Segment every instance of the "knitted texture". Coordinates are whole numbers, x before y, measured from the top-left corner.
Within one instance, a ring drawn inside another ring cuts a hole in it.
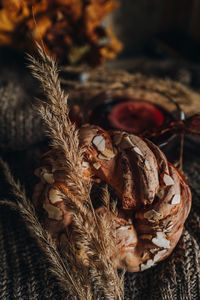
[[[9,150],[16,150],[26,148],[31,145],[43,139],[43,132],[40,130],[41,126],[41,121],[34,111],[31,102],[32,96],[26,92],[16,79],[11,82],[7,80],[0,84],[0,108],[1,106],[0,115],[0,144],[2,149]]]

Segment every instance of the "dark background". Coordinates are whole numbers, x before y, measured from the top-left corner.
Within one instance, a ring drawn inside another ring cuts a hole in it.
[[[117,68],[125,68],[132,72],[140,72],[149,75],[155,75],[161,77],[168,77],[172,79],[177,80],[196,89],[199,89],[200,83],[200,0],[153,0],[149,1],[145,0],[128,0],[124,1],[120,0],[120,6],[107,20],[113,27],[118,38],[123,42],[124,46],[123,50],[116,61],[109,61],[108,65]]]

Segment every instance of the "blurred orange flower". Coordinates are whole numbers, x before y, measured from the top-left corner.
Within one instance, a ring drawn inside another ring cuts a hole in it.
[[[101,24],[105,17],[118,6],[117,2],[110,0],[0,0],[0,46],[10,46],[33,52],[35,47],[33,41],[34,40],[40,43],[44,42],[46,49],[49,54],[63,62],[67,62],[73,64],[81,62],[87,62],[94,65],[102,63],[107,59],[115,57],[122,47],[121,43],[119,42],[110,28],[106,28]]]

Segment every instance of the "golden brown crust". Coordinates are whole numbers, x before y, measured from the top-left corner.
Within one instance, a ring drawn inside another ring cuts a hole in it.
[[[159,148],[149,141],[134,135],[129,135],[123,132],[113,131],[108,132],[97,126],[84,125],[80,130],[80,144],[84,151],[84,156],[83,167],[86,180],[103,180],[113,187],[122,203],[122,208],[116,216],[106,209],[102,207],[97,209],[96,213],[106,214],[111,220],[113,233],[116,237],[116,250],[110,254],[118,268],[125,268],[129,271],[133,272],[142,271],[154,265],[159,261],[165,259],[172,251],[176,245],[181,235],[184,223],[189,213],[191,204],[191,193],[188,185],[180,172],[171,164],[167,160],[165,156]],[[63,201],[60,197],[59,192],[61,188],[67,195],[68,191],[65,185],[62,166],[56,167],[56,155],[52,150],[42,157],[41,167],[34,172],[41,180],[35,189],[34,198],[35,203],[40,204],[45,211],[45,215],[46,225],[51,233],[56,239],[58,235],[65,227],[69,225],[72,219],[71,214],[67,211]]]

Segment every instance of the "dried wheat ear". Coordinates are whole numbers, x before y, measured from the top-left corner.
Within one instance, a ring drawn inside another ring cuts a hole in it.
[[[79,132],[69,118],[69,111],[67,103],[68,98],[61,88],[55,61],[50,56],[46,55],[41,47],[37,45],[40,60],[38,60],[29,55],[30,67],[33,74],[40,82],[47,99],[46,101],[38,101],[36,105],[36,109],[39,113],[46,127],[46,134],[49,138],[51,150],[42,157],[40,167],[34,172],[40,179],[39,183],[35,186],[33,197],[33,202],[41,221],[45,228],[50,234],[56,245],[62,259],[67,276],[69,291],[73,291],[73,295],[69,292],[69,299],[99,299],[99,297],[106,299],[123,299],[123,275],[119,276],[116,266],[111,258],[115,248],[115,237],[112,229],[113,225],[111,215],[115,213],[114,206],[112,212],[108,209],[109,205],[109,196],[107,192],[103,193],[101,198],[104,203],[104,209],[95,211],[90,198],[91,186],[90,174],[88,170],[88,163],[85,159],[84,149],[80,144]],[[109,213],[104,214],[104,210]]]
[[[108,132],[97,126],[85,125],[79,129],[79,143],[82,154],[81,170],[83,183],[104,181],[113,188],[121,202],[121,208],[115,213],[111,212],[109,208],[103,205],[95,209],[95,215],[109,223],[112,238],[114,242],[108,249],[107,253],[117,269],[125,269],[132,272],[143,271],[155,265],[160,261],[168,257],[176,245],[181,235],[183,227],[191,206],[191,192],[184,178],[174,166],[168,162],[165,156],[159,148],[148,140],[124,132],[112,131]],[[40,179],[40,183],[35,187],[34,201],[44,212],[44,217],[47,228],[59,245],[60,241],[60,233],[70,229],[73,233],[73,220],[74,216],[68,208],[60,192],[73,197],[67,182],[67,171],[58,166],[56,150],[52,150],[43,156],[40,167],[35,173]],[[78,254],[83,263],[88,267],[91,262],[85,250]]]

